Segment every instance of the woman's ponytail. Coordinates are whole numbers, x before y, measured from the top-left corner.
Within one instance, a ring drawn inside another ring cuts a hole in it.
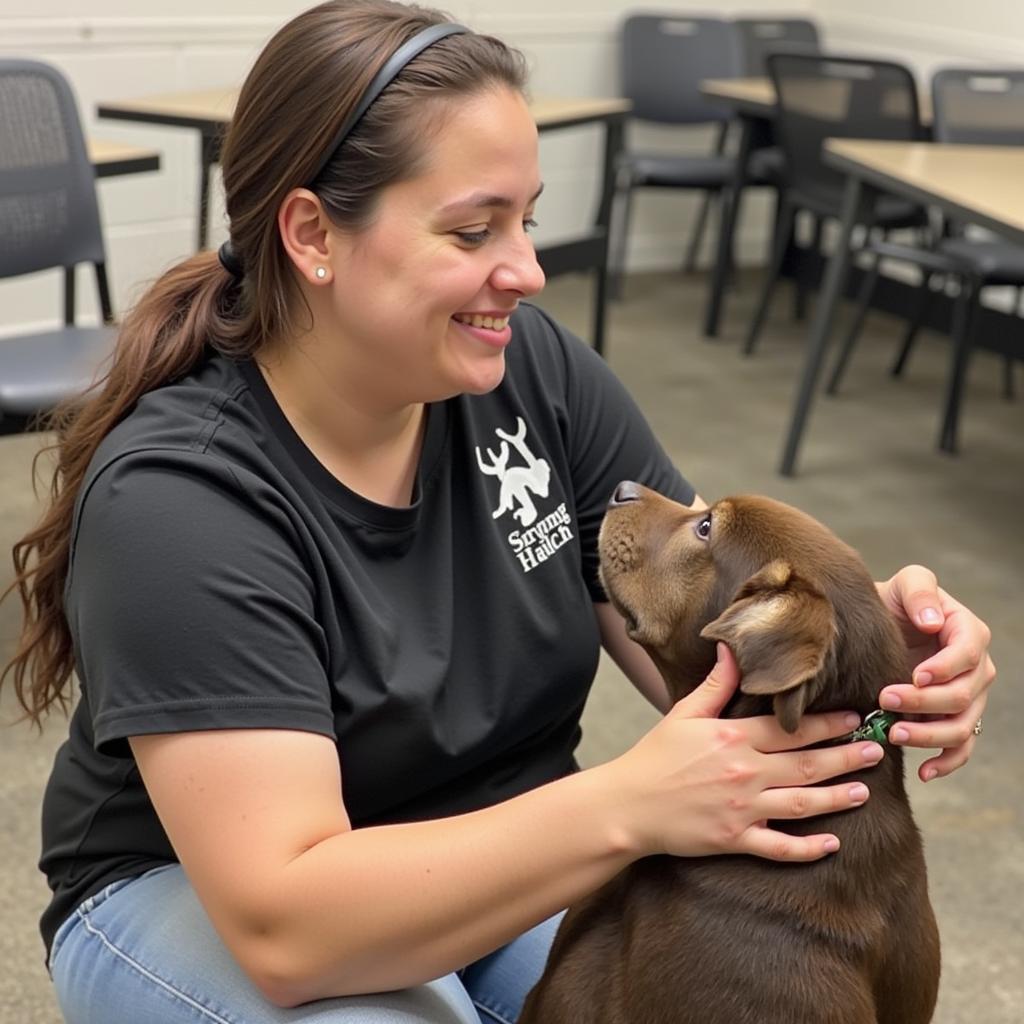
[[[63,593],[69,566],[72,521],[75,501],[93,455],[104,437],[126,416],[146,392],[187,375],[200,361],[208,343],[228,352],[248,348],[239,331],[244,325],[230,313],[239,292],[238,282],[223,268],[215,253],[205,251],[173,267],[153,285],[123,321],[108,371],[83,397],[55,411],[48,425],[57,432],[57,442],[37,454],[32,471],[35,479],[39,458],[55,451],[56,462],[50,487],[50,504],[39,524],[12,548],[16,576],[4,596],[17,589],[24,607],[24,622],[17,651],[0,676],[0,684],[11,674],[16,695],[28,718],[38,723],[55,702],[66,710],[70,703],[69,682],[74,666],[71,636],[63,608]]]

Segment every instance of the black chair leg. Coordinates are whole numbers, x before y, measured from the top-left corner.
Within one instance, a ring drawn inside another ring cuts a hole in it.
[[[683,267],[684,273],[691,273],[696,270],[700,247],[704,233],[711,204],[715,198],[719,198],[718,194],[708,191],[704,191],[700,208],[692,230]]]
[[[890,370],[890,375],[896,377],[901,375],[914,344],[932,297],[929,273],[924,273],[923,279],[917,295],[917,300],[912,316],[909,320],[900,350]]]
[[[961,284],[961,292],[957,299],[954,311],[952,338],[953,348],[951,363],[947,384],[945,405],[939,440],[939,449],[955,455],[958,444],[958,428],[959,412],[969,359],[972,328],[977,306],[977,283],[966,279]]]
[[[880,259],[876,257],[871,269],[865,274],[857,299],[857,307],[853,319],[845,337],[826,388],[826,394],[835,395],[853,349],[861,331],[878,278],[880,270]]]
[[[1003,376],[1003,395],[1006,400],[1011,401],[1015,399],[1016,392],[1015,385],[1015,361],[1012,356],[1008,355],[1004,357]],[[1018,318],[1020,315],[1020,310],[1021,298],[1024,293],[1024,288],[1018,288],[1014,305]]]
[[[97,287],[101,311],[102,323],[112,325],[114,320],[109,286],[105,263],[96,263],[95,267]]]
[[[615,192],[613,196],[610,223],[611,242],[609,255],[610,265],[608,276],[608,296],[615,301],[622,299],[627,244],[631,213],[633,190],[632,184],[628,182],[623,186],[617,182]]]
[[[756,312],[750,326],[743,350],[744,355],[752,354],[756,346],[784,260],[796,215],[796,206],[787,198],[782,201],[779,217],[779,226],[776,237],[776,245]]]
[[[807,267],[812,257],[820,252],[823,223],[823,218],[816,214],[812,214],[812,235],[810,244],[806,252],[801,252],[802,258],[798,267],[795,281],[794,300],[794,319],[799,322],[803,322],[806,318],[807,312],[807,300],[810,289],[807,280]]]
[[[64,267],[64,322],[66,326],[71,326],[75,323],[76,289],[76,266]]]
[[[705,227],[712,202],[717,198],[720,202],[724,200],[720,192],[716,193],[705,191],[702,198],[700,209],[691,234],[683,267],[684,272],[691,273],[695,271],[701,242],[703,238]],[[719,126],[716,136],[713,154],[721,156],[725,151],[730,125],[730,121],[723,121]]]

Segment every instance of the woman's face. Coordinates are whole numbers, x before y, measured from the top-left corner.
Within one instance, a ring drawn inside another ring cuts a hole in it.
[[[338,232],[332,250],[331,333],[346,350],[339,354],[347,372],[369,389],[384,389],[383,397],[401,402],[435,401],[459,393],[484,393],[496,387],[504,374],[504,352],[513,337],[506,320],[521,299],[536,294],[545,283],[528,232],[540,189],[537,130],[524,99],[518,92],[500,88],[452,103],[429,142],[423,173],[383,190],[372,226],[356,234]]]

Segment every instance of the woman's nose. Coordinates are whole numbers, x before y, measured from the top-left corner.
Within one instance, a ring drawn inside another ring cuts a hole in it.
[[[520,239],[493,273],[492,278],[494,285],[502,291],[513,291],[527,297],[539,293],[545,284],[545,275],[538,261],[534,247],[530,239],[525,236]]]

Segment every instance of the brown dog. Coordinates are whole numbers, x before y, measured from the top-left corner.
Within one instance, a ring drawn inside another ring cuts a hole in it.
[[[787,864],[739,855],[696,858],[650,857],[637,861],[596,892],[570,908],[557,934],[544,975],[528,999],[519,1024],[925,1024],[933,1013],[940,969],[938,932],[928,897],[923,850],[903,785],[903,750],[889,745],[880,764],[842,778],[865,781],[872,795],[861,809],[772,825],[791,834],[835,833],[843,843],[838,853],[811,864]],[[860,557],[814,519],[777,501],[751,495],[724,499],[705,511],[693,511],[633,483],[622,483],[611,500],[600,537],[601,580],[633,637],[652,655],[676,701],[705,679],[715,662],[715,640],[728,643],[741,669],[741,689],[725,711],[725,718],[775,714],[785,729],[794,732],[803,713],[846,709],[870,714],[884,685],[907,680],[906,648]]]

